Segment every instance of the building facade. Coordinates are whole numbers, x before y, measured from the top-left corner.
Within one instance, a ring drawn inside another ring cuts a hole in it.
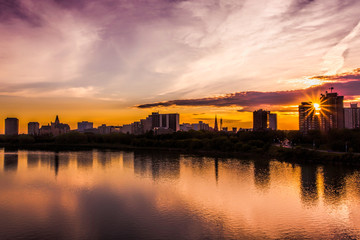
[[[261,109],[260,109],[253,112],[253,131],[266,130],[268,127],[268,116],[269,112]]]
[[[156,112],[155,112],[148,118],[151,118],[152,124],[152,129],[158,128],[171,129],[175,132],[180,130],[179,119],[179,115],[178,113],[168,114],[160,114]]]
[[[357,104],[350,104],[350,108],[344,108],[344,127],[350,129],[360,128],[360,108],[358,108]]]
[[[302,102],[299,106],[299,128],[300,132],[307,134],[309,131],[314,130],[320,130],[320,112],[317,110],[312,102]]]
[[[19,131],[19,120],[16,118],[6,118],[5,121],[5,135],[18,135]]]
[[[40,134],[40,132],[39,123],[37,122],[29,122],[28,125],[28,135],[32,135],[36,136]]]
[[[331,129],[340,129],[344,128],[344,110],[343,103],[344,97],[342,96],[338,96],[337,92],[331,93],[326,92],[324,96],[323,93],[320,98],[321,114],[320,113],[321,121],[321,130],[324,131],[328,131]]]
[[[54,136],[56,136],[70,132],[70,128],[68,124],[60,123],[59,118],[60,117],[56,116],[55,122],[51,122],[51,126],[50,124],[51,130],[51,134]]]
[[[274,131],[277,130],[277,114],[271,113],[269,111],[269,129],[274,130]]]
[[[78,125],[78,129],[76,129],[80,132],[85,132],[85,130],[93,129],[93,122],[83,121],[82,122],[78,122],[77,125]]]

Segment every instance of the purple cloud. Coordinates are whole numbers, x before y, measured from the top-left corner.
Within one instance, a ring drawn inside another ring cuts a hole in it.
[[[263,105],[280,107],[278,106],[296,105],[303,101],[313,100],[307,98],[312,97],[320,98],[320,94],[328,90],[332,87],[341,95],[351,99],[352,97],[360,95],[360,72],[358,68],[351,73],[332,76],[318,76],[313,78],[317,78],[338,81],[336,82],[331,82],[318,86],[312,87],[305,89],[286,91],[262,92],[257,91],[239,92],[219,97],[214,97],[191,99],[173,100],[169,101],[138,105],[137,108],[151,108],[158,107],[181,106],[211,106],[218,107],[237,106],[243,108],[238,112],[250,111],[259,106]],[[292,110],[272,109],[274,110],[287,112]]]

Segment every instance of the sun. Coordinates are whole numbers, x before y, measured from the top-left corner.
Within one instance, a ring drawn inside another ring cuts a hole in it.
[[[320,111],[321,109],[320,104],[316,103],[313,103],[313,106],[316,111]]]

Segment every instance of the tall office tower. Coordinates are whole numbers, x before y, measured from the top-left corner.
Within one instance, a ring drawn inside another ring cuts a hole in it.
[[[360,126],[360,108],[358,108],[357,104],[350,104],[350,108],[344,108],[344,120],[345,122],[344,127],[350,129],[359,128]]]
[[[38,122],[29,122],[28,125],[28,135],[39,135],[40,131],[39,124]]]
[[[324,96],[322,93],[320,100],[321,108],[321,130],[326,131],[330,130],[331,129],[340,129],[344,128],[344,114],[343,101],[344,97],[342,96],[338,96],[337,92],[331,93],[326,92]],[[331,90],[333,89],[332,87]]]
[[[180,130],[179,119],[179,115],[178,113],[174,113],[172,114],[166,114],[168,117],[168,128],[169,128],[175,131],[176,132]]]
[[[6,118],[5,121],[5,135],[18,135],[19,127],[19,120],[16,118]]]
[[[83,132],[88,129],[93,129],[93,122],[83,121],[82,122],[78,122],[77,124],[78,126],[78,130],[79,132]]]
[[[299,106],[299,128],[300,132],[307,134],[310,130],[320,130],[320,110],[311,102],[302,102]]]
[[[219,130],[217,120],[217,115],[215,115],[215,119],[214,130],[216,132]]]
[[[160,114],[157,112],[153,112],[152,115],[149,116],[150,119],[151,117],[152,123],[152,129],[157,128],[155,127],[160,127]]]
[[[253,131],[264,130],[266,130],[268,125],[268,111],[265,111],[261,109],[260,110],[254,111],[253,114]]]
[[[274,114],[269,112],[269,128],[272,130],[277,130],[277,114]]]
[[[156,112],[155,112],[150,115],[149,118],[151,118],[152,124],[152,129],[157,128],[171,129],[176,132],[180,130],[179,119],[179,115],[178,113],[166,114],[160,114]]]

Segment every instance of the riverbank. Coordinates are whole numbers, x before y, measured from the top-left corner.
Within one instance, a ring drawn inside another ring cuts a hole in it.
[[[360,166],[360,154],[317,151],[299,147],[295,148],[286,148],[273,145],[266,151],[249,151],[251,152],[237,151],[199,150],[180,148],[156,147],[143,147],[121,144],[100,143],[74,144],[41,143],[23,144],[19,144],[1,143],[0,147],[9,151],[20,150],[31,150],[54,151],[82,151],[95,149],[106,150],[114,150],[133,151],[137,150],[150,151],[164,151],[188,154],[192,154],[213,157],[226,157],[251,158],[255,160],[263,160],[267,161],[271,159],[275,159],[280,161],[292,163],[302,163],[325,164],[339,165]]]
[[[267,155],[278,160],[283,161],[297,163],[307,163],[326,164],[345,165],[360,166],[360,155],[358,154],[350,153],[330,152],[313,150],[299,147],[293,148],[288,148],[273,146],[268,150]]]

